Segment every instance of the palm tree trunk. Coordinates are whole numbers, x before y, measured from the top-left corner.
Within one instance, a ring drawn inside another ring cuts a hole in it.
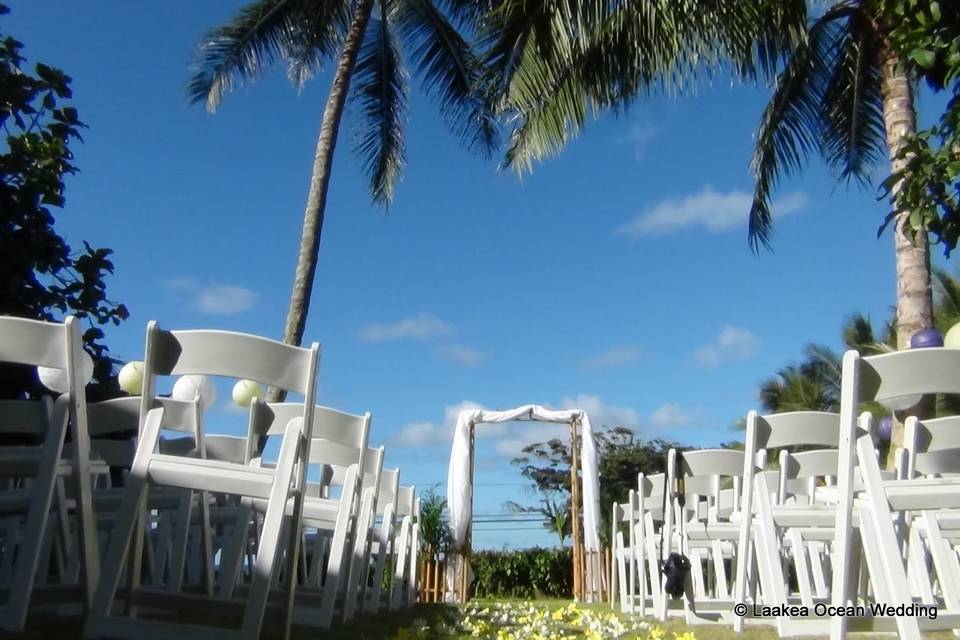
[[[340,125],[351,79],[375,0],[359,0],[356,5],[348,32],[338,61],[325,107],[315,153],[293,286],[286,319],[283,338],[284,343],[300,346],[302,340],[313,286],[333,158]]]
[[[929,243],[926,232],[919,235],[914,242],[909,235],[909,211],[900,211],[897,216],[894,236],[897,274],[897,349],[909,348],[910,337],[919,330],[933,327],[933,312],[930,270]],[[897,52],[888,46],[883,53],[882,76],[881,85],[887,145],[893,173],[900,170],[906,165],[906,160],[897,157],[906,139],[916,131],[916,120],[912,88]],[[893,186],[892,193],[896,202],[900,187],[899,184]]]
[[[907,349],[912,335],[918,331],[933,326],[933,312],[929,244],[925,231],[913,239],[909,232],[909,211],[898,210],[894,234],[897,277],[897,349]],[[905,166],[907,160],[897,157],[907,138],[916,132],[916,117],[911,84],[897,52],[887,43],[882,52],[882,71],[881,86],[886,137],[892,172],[897,172]],[[894,454],[903,441],[903,424],[895,418],[892,430],[887,466],[893,468]],[[896,204],[900,186],[896,183],[891,190]]]

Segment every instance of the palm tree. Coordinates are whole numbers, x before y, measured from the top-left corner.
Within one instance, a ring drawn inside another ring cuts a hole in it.
[[[900,156],[901,148],[917,127],[909,65],[891,45],[881,3],[875,0],[838,0],[811,23],[801,44],[794,49],[777,82],[760,124],[752,165],[756,175],[755,195],[749,218],[749,239],[755,250],[760,245],[769,246],[773,219],[769,200],[776,183],[787,174],[800,170],[810,153],[820,154],[839,179],[869,183],[871,170],[886,156],[894,174],[908,161]],[[897,272],[896,347],[908,348],[910,337],[919,330],[934,326],[928,239],[925,232],[911,236],[908,211],[899,211],[894,218],[894,238]],[[900,186],[894,184],[891,191],[895,201]]]
[[[422,80],[424,90],[438,104],[441,115],[469,148],[487,153],[497,145],[496,123],[479,90],[482,66],[462,32],[468,29],[474,16],[471,2],[464,0],[258,0],[242,8],[231,21],[204,34],[197,48],[195,68],[189,83],[188,96],[193,103],[204,103],[211,113],[219,106],[224,93],[243,81],[255,80],[271,63],[284,62],[291,82],[298,88],[326,63],[335,60],[332,82],[324,108],[313,163],[293,287],[282,340],[299,346],[303,335],[315,273],[335,146],[348,96],[357,102],[362,131],[355,149],[367,174],[374,203],[389,205],[405,162],[404,132],[409,86],[403,55],[409,58]]]
[[[736,2],[703,2],[699,0],[658,0],[653,2],[593,0],[491,0],[481,31],[489,70],[488,91],[491,100],[513,125],[504,164],[521,172],[529,171],[534,163],[557,153],[585,126],[588,116],[605,109],[622,110],[640,95],[684,90],[692,77],[709,76],[721,69],[742,78],[772,75],[778,63],[801,37],[806,19],[806,5],[800,0],[740,0]]]
[[[842,370],[842,356],[828,346],[820,344],[808,344],[804,350],[804,356],[800,363],[783,367],[772,377],[761,383],[759,398],[763,410],[767,412],[810,411],[839,411]],[[845,321],[841,334],[845,349],[855,349],[863,355],[873,355],[893,350],[895,331],[891,323],[885,326],[886,336],[882,341],[877,338],[870,320],[860,313],[855,313]],[[878,415],[886,414],[887,410],[876,404],[862,406],[862,410],[871,410]]]
[[[780,179],[800,169],[812,151],[821,154],[842,180],[869,181],[870,171],[886,155],[895,174],[908,160],[898,157],[905,140],[916,128],[909,68],[891,44],[880,0],[838,0],[815,19],[809,20],[805,0],[746,0],[738,2],[696,2],[692,0],[611,3],[600,0],[546,0],[534,4],[523,0],[500,0],[487,20],[488,57],[495,79],[490,85],[499,108],[512,117],[513,127],[505,163],[523,172],[535,162],[556,153],[584,126],[588,115],[606,108],[622,109],[638,96],[657,91],[682,90],[692,79],[726,67],[738,78],[762,78],[783,62],[771,101],[763,114],[752,165],[756,174],[755,198],[749,216],[749,240],[753,250],[769,245],[773,220],[769,197]],[[895,250],[897,261],[897,346],[905,349],[914,332],[933,325],[927,234],[919,233],[915,241],[905,227],[906,211],[895,215]]]

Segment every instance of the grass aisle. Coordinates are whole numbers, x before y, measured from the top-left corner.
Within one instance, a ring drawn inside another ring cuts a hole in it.
[[[690,628],[678,622],[658,623],[615,613],[606,605],[579,605],[563,600],[475,600],[464,607],[444,605],[420,605],[407,612],[357,622],[340,629],[343,638],[406,640],[456,640],[474,638],[493,640],[603,640],[611,639],[642,640],[763,640],[777,638],[775,631],[771,627],[752,628],[738,634],[723,626]]]

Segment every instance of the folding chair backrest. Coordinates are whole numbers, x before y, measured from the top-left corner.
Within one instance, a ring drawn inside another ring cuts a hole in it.
[[[803,411],[764,415],[751,411],[748,415],[748,439],[752,428],[757,451],[764,449],[773,449],[806,446],[814,446],[837,449],[839,442],[839,414],[827,412]]]
[[[319,353],[319,345],[315,343],[308,348],[296,347],[258,336],[234,332],[211,330],[166,331],[160,328],[154,320],[148,324],[141,415],[141,423],[152,405],[155,395],[155,378],[159,375],[208,375],[251,380],[269,386],[300,394],[304,397],[300,415],[304,421],[304,436],[309,439],[313,421]]]
[[[381,473],[379,481],[378,501],[382,504],[391,503],[398,498],[400,473],[400,469],[383,469]]]
[[[7,434],[21,436],[42,436],[46,434],[53,412],[53,402],[50,397],[46,396],[39,401],[21,400],[0,400],[0,434]]]
[[[76,319],[71,316],[62,324],[0,315],[0,362],[40,366],[67,370],[70,376],[70,343],[79,340],[79,330]]]
[[[637,518],[642,519],[645,513],[650,513],[655,521],[663,520],[663,500],[664,488],[666,473],[661,473],[650,475],[640,473],[638,476],[638,488],[637,492],[638,510]]]
[[[317,405],[314,409],[313,424],[309,463],[329,465],[333,468],[332,484],[342,484],[346,468],[353,464],[363,465],[371,423],[371,414],[355,415],[334,409]],[[256,438],[282,435],[289,421],[303,416],[303,403],[266,403],[255,398],[251,406],[251,445]]]
[[[934,419],[922,420],[910,416],[905,423],[904,445],[907,468],[907,479],[918,476],[947,474],[960,472],[960,415]]]
[[[926,348],[900,351],[858,358],[858,402],[879,401],[906,396],[936,393],[953,394],[960,393],[960,350],[948,348]]]
[[[364,464],[361,475],[362,479],[361,486],[364,489],[375,487],[379,487],[380,479],[383,469],[384,446],[376,448],[368,448],[364,458]],[[337,473],[335,466],[335,478]]]
[[[413,514],[415,505],[416,495],[415,486],[403,486],[398,488],[397,499],[397,516],[402,517]]]
[[[247,379],[304,396],[300,417],[304,419],[304,435],[309,439],[314,409],[319,353],[319,345],[315,343],[308,348],[296,347],[250,334],[213,330],[170,331],[161,329],[154,320],[148,324],[143,390],[140,415],[141,424],[155,399],[156,375],[178,376],[191,374],[221,376],[238,379]]]
[[[129,466],[135,449],[132,438],[137,434],[141,398],[132,396],[111,399],[88,405],[88,429],[91,439],[91,447],[110,466]],[[197,402],[176,400],[171,398],[154,398],[154,407],[162,406],[164,410],[160,426],[161,431],[173,431],[190,436],[160,443],[162,452],[185,455],[196,447],[197,436],[202,429],[202,414]],[[129,436],[123,440],[115,437],[124,435]]]
[[[80,379],[82,346],[78,319],[69,315],[62,324],[8,316],[0,316],[0,363],[5,363],[54,368],[66,371],[70,414],[70,421],[74,430],[74,440],[87,438],[87,417],[84,390],[87,380]],[[26,400],[20,401],[15,400],[5,404],[4,412],[11,419],[0,421],[0,433],[39,436],[50,422],[40,423],[35,418],[46,416],[48,421],[53,414],[44,407],[28,408],[35,402]],[[18,405],[19,401],[27,404]]]
[[[703,450],[684,452],[681,463],[675,473],[684,480],[687,502],[686,509],[694,511],[697,517],[703,516],[698,508],[697,496],[704,496],[710,505],[716,506],[721,513],[738,509],[740,501],[740,481],[744,467],[744,452],[730,449],[709,449]]]

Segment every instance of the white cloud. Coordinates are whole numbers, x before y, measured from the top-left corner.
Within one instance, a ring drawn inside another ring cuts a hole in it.
[[[639,348],[631,346],[616,346],[583,360],[582,367],[589,369],[622,366],[633,362],[637,360],[641,357],[642,353]]]
[[[563,397],[557,406],[548,405],[548,408],[561,409],[580,409],[587,413],[594,428],[624,426],[636,429],[640,426],[641,420],[639,414],[632,408],[606,404],[598,396],[590,394],[581,394],[574,397]],[[517,457],[525,446],[537,442],[541,442],[554,438],[558,438],[564,441],[569,441],[569,429],[566,425],[534,422],[522,422],[510,429],[509,436],[501,439],[496,443],[496,452],[502,456],[512,458]]]
[[[454,327],[433,315],[428,313],[421,313],[416,316],[405,318],[394,324],[370,324],[360,328],[359,335],[362,340],[373,342],[406,339],[411,339],[421,341],[427,341],[452,334]]]
[[[626,134],[618,138],[618,143],[628,145],[632,147],[634,152],[634,156],[638,159],[642,158],[646,149],[649,145],[661,132],[661,127],[648,122],[635,123],[627,130]]]
[[[512,459],[522,455],[522,449],[531,443],[543,442],[556,438],[568,443],[570,438],[568,425],[557,423],[529,422],[521,422],[514,425],[508,437],[501,438],[496,442],[495,450],[498,455]]]
[[[446,406],[444,410],[444,420],[439,424],[429,421],[412,422],[404,425],[393,439],[394,444],[404,447],[421,447],[448,443],[452,441],[457,419],[462,410],[473,409],[485,409],[481,404],[466,400],[457,404]],[[505,428],[502,424],[500,425],[485,425],[475,433],[477,437],[490,437],[502,434]]]
[[[657,428],[662,428],[688,426],[693,422],[693,418],[689,411],[680,405],[676,404],[665,404],[658,408],[651,416],[650,420],[652,425]]]
[[[452,432],[443,426],[438,426],[431,422],[414,422],[403,426],[398,434],[394,437],[393,441],[399,446],[404,447],[420,447],[441,444],[449,441]]]
[[[214,315],[231,315],[243,312],[252,308],[260,297],[259,293],[242,286],[226,284],[202,283],[199,279],[188,277],[180,277],[167,280],[164,284],[166,288],[182,292],[191,298],[193,307],[202,313]]]
[[[755,355],[760,345],[760,340],[748,330],[730,325],[726,325],[716,339],[709,344],[702,347],[695,352],[695,357],[702,366],[709,368],[715,368],[724,362],[733,361],[743,361]]]
[[[736,190],[720,193],[707,184],[701,191],[682,198],[664,200],[646,210],[615,230],[615,234],[633,239],[654,235],[664,235],[692,227],[702,227],[713,233],[726,231],[746,225],[753,198],[752,193]],[[772,210],[775,217],[781,217],[797,211],[806,206],[807,198],[803,192],[792,192],[772,203]]]
[[[559,409],[580,409],[586,411],[594,428],[626,426],[637,430],[641,424],[640,415],[632,408],[614,405],[609,405],[603,402],[598,396],[590,394],[581,394],[575,397],[566,397],[561,400]]]
[[[437,352],[440,356],[463,366],[474,366],[486,359],[486,355],[471,347],[454,343],[442,344],[437,347]]]

